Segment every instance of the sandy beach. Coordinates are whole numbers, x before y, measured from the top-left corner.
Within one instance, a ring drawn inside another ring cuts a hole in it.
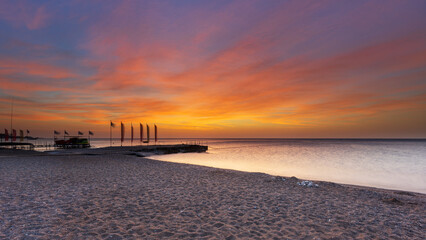
[[[0,150],[0,239],[215,239],[423,239],[426,235],[426,198],[425,194],[343,185],[326,182],[313,182],[319,185],[311,187],[300,185],[303,180],[286,176],[280,177],[259,173],[251,173],[151,160],[147,158],[124,154],[53,154],[23,151]]]

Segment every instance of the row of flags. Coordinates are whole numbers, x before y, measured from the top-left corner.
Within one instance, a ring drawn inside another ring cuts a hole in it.
[[[17,135],[17,133],[15,129],[12,129],[12,133],[11,140],[12,142],[16,141]],[[24,132],[23,130],[19,130],[20,135],[19,138],[20,136],[20,141],[23,142],[24,140]],[[9,133],[7,129],[5,129],[5,141],[9,141]],[[26,131],[27,135],[31,132],[27,129]]]
[[[149,126],[150,125],[146,124],[146,140],[144,140],[144,129],[143,125],[139,122],[140,134],[140,142],[147,143],[149,143],[150,139],[150,131]],[[17,137],[17,131],[14,129],[12,129],[12,135],[10,136],[8,131],[9,130],[5,129],[5,141],[9,141],[9,138],[11,138],[11,142],[16,141]],[[121,121],[121,142],[125,141],[124,140],[125,134],[125,126]],[[156,125],[154,123],[154,138],[155,142],[157,142],[158,136],[158,129]],[[132,122],[131,124],[131,142],[135,141],[134,140],[134,128]],[[19,130],[19,137],[21,142],[24,141],[24,132],[23,130]],[[62,134],[58,130],[54,130],[54,136]],[[117,125],[111,121],[110,122],[110,127],[113,128]],[[89,137],[94,135],[93,131],[88,131]],[[80,136],[84,135],[84,133],[80,131],[78,131],[78,135]],[[64,130],[64,136],[69,135],[68,131]],[[31,132],[27,129],[26,131],[27,135]],[[112,134],[111,132],[111,136],[112,138]]]
[[[54,135],[60,135],[60,132],[55,130],[54,131]],[[91,131],[88,132],[89,136],[93,136],[95,134]],[[69,134],[65,129],[64,131],[64,136],[66,135],[70,135]],[[78,135],[84,135],[84,133],[80,131],[78,131]]]
[[[146,139],[145,141],[143,136],[144,134],[144,129],[143,124],[139,123],[140,142],[147,143],[149,143],[150,139],[150,133],[149,126],[150,125],[146,124]],[[125,126],[121,121],[121,127],[120,125],[121,131],[121,142],[123,142],[125,137]],[[154,123],[154,139],[156,143],[157,141],[158,133],[158,129],[156,125]],[[131,140],[132,144],[134,140],[134,128],[132,122],[131,124]],[[111,121],[110,122],[110,128],[115,128],[116,124]],[[112,139],[112,132],[110,136]]]

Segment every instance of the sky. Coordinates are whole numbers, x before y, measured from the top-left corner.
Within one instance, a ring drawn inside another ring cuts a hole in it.
[[[109,122],[138,125],[142,123],[159,126],[159,137],[278,138],[426,138],[426,0],[397,1],[393,0],[367,1],[332,0],[328,1],[243,0],[239,1],[182,0],[178,1],[113,1],[101,0],[39,1],[1,0],[0,6],[0,132],[10,128],[11,109],[13,104],[13,129],[30,129],[32,136],[52,136],[53,130],[73,132],[93,130],[95,137],[109,137]],[[114,128],[114,136],[119,137],[119,128]]]

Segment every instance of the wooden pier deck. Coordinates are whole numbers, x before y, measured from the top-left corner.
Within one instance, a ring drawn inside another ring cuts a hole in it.
[[[177,144],[175,145],[154,145],[142,146],[144,145],[136,146],[118,146],[99,148],[93,148],[71,149],[55,149],[54,151],[50,151],[51,153],[60,154],[77,154],[94,155],[115,154],[119,154],[136,155],[141,157],[146,156],[160,154],[186,153],[193,152],[205,152],[208,150],[208,146],[199,145],[193,144]]]
[[[12,142],[0,142],[0,148],[4,147],[7,148],[22,149],[33,150],[34,148],[34,144],[30,143]]]

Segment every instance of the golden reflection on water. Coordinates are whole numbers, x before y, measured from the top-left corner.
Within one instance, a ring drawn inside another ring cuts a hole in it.
[[[402,143],[396,143],[392,142],[378,143],[349,142],[345,143],[288,142],[281,143],[272,142],[262,143],[248,142],[250,143],[240,142],[214,143],[210,145],[208,153],[190,153],[152,156],[153,159],[213,167],[251,172],[259,172],[288,177],[293,176],[304,179],[330,181],[340,183],[413,191],[426,193],[426,178],[422,172],[426,167],[426,162],[423,156],[426,156],[426,142]]]

